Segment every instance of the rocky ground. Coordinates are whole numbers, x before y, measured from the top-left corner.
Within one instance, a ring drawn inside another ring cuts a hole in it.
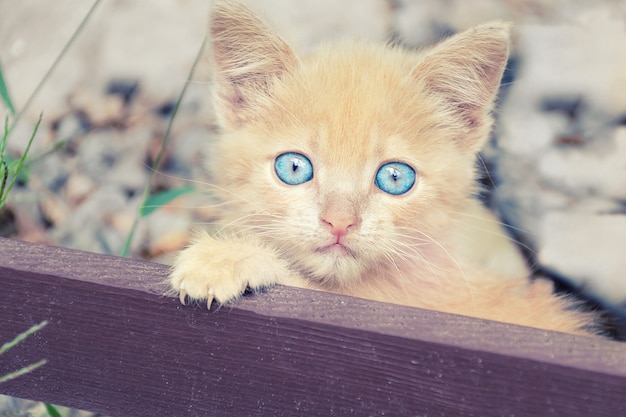
[[[64,0],[43,8],[34,0],[14,4],[0,0],[0,58],[10,93],[20,114],[9,138],[9,153],[17,157],[24,149],[40,112],[44,118],[34,141],[27,179],[14,189],[0,228],[3,235],[98,252],[120,254],[135,220],[148,181],[153,193],[190,185],[199,190],[140,219],[128,255],[168,262],[167,254],[181,247],[194,223],[210,220],[209,197],[202,192],[202,152],[212,131],[212,116],[208,95],[206,59],[199,60],[169,135],[161,165],[153,168],[177,99],[186,82],[202,44],[210,2],[198,0],[154,1],[149,8],[135,2],[112,1],[81,4]],[[529,246],[534,261],[592,293],[619,305],[626,299],[625,267],[621,254],[626,234],[625,112],[626,56],[623,2],[606,0],[599,2],[500,1],[482,0],[477,2],[397,1],[372,0],[343,2],[340,7],[329,1],[249,1],[249,5],[268,20],[302,52],[322,41],[343,36],[358,36],[382,41],[393,39],[414,47],[489,19],[500,18],[515,21],[514,51],[504,85],[496,137],[484,153],[494,183],[491,205],[518,230],[515,236]],[[76,33],[65,54],[61,52]]]
[[[13,190],[7,210],[0,216],[1,235],[104,253],[120,254],[138,213],[145,187],[151,181],[152,193],[192,185],[196,190],[140,219],[128,255],[168,262],[168,254],[182,246],[194,224],[210,221],[209,196],[202,186],[201,152],[212,131],[213,118],[207,98],[207,63],[200,60],[173,123],[161,165],[153,168],[174,107],[202,45],[210,0],[155,0],[149,3],[110,0],[96,4],[66,0],[45,4],[36,0],[0,1],[0,63],[19,116],[9,138],[9,153],[16,156],[22,153],[40,112],[44,117],[33,144],[27,177]],[[349,0],[341,2],[326,0],[247,0],[249,4],[302,52],[327,39],[347,35],[384,41],[393,39],[415,47],[489,19],[500,18],[515,21],[514,52],[503,91],[496,137],[483,154],[492,171],[493,189],[488,201],[514,228],[516,237],[530,247],[529,257],[547,272],[565,277],[586,292],[618,306],[626,300],[626,263],[623,255],[626,239],[626,8],[623,1],[482,0],[473,2],[425,0]],[[84,25],[65,54],[61,51],[84,21]],[[52,71],[39,90],[38,85],[52,66]]]

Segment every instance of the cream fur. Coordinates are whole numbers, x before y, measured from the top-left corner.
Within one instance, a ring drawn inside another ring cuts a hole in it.
[[[201,233],[179,256],[171,274],[171,286],[185,297],[225,303],[239,296],[247,286],[258,287],[280,283],[572,333],[587,333],[593,318],[572,308],[571,301],[553,296],[551,285],[541,280],[530,283],[518,256],[504,237],[492,238],[486,246],[513,258],[519,266],[510,271],[509,265],[488,268],[489,260],[459,245],[503,234],[475,200],[475,155],[487,138],[493,121],[490,112],[508,54],[508,24],[497,22],[486,24],[452,37],[429,50],[416,52],[396,47],[346,40],[322,46],[309,56],[299,59],[286,43],[240,4],[217,2],[211,23],[215,102],[223,130],[211,147],[208,165],[215,191],[225,204],[220,215],[221,233]],[[405,195],[392,196],[376,188],[373,177],[382,163],[399,160],[413,166],[418,174],[417,184]],[[314,180],[295,186],[283,184],[273,171],[276,156],[291,151],[307,155],[314,167]],[[345,233],[338,248],[328,225],[341,225]]]

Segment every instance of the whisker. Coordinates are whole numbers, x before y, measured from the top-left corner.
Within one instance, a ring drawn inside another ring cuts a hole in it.
[[[460,273],[463,279],[466,284],[471,298],[475,307],[476,305],[475,295],[471,284],[464,270],[461,265],[447,248],[446,248],[438,241],[431,236],[424,232],[418,229],[413,229],[406,227],[401,227],[404,229],[410,230],[423,236],[439,248],[450,260],[454,264],[456,268]]]
[[[192,179],[187,178],[165,173],[159,172],[159,175],[162,175],[168,178],[186,182],[192,184],[200,185],[207,188],[212,189],[218,190],[224,193],[229,194],[239,200],[249,204],[260,212],[266,212],[262,208],[252,201],[243,197],[229,189],[222,187],[216,184],[204,181]],[[230,203],[235,203],[233,202],[227,202]]]
[[[511,236],[504,232],[498,232],[480,227],[470,222],[459,221],[464,225],[473,229],[489,234],[489,235],[501,237],[506,239],[524,249],[530,253],[534,254],[536,253],[535,249],[529,246],[523,242]],[[511,226],[497,220],[487,217],[472,215],[467,213],[455,212],[457,214],[470,218],[488,222],[504,227],[506,227],[512,230],[525,234],[526,232],[522,229]]]
[[[459,211],[451,211],[451,213],[457,214],[462,216],[484,221],[496,224],[502,227],[509,229],[514,230],[521,233],[526,233],[527,231],[523,229],[510,225],[499,220],[488,217],[480,216],[467,213]]]

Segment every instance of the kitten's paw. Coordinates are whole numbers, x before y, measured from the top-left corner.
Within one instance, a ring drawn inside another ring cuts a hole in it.
[[[190,246],[180,253],[174,265],[169,278],[171,287],[178,292],[181,303],[186,304],[187,299],[196,300],[205,300],[209,309],[214,300],[221,304],[231,301],[241,296],[247,287],[254,289],[274,284],[283,276],[287,274],[287,268],[270,253],[259,246],[242,241],[230,240],[218,240],[206,235],[202,235]]]

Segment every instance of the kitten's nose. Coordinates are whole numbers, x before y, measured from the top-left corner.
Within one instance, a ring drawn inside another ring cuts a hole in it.
[[[338,239],[344,236],[348,233],[350,227],[353,227],[358,225],[361,220],[354,216],[326,216],[321,218],[322,222],[330,227],[330,233]]]

